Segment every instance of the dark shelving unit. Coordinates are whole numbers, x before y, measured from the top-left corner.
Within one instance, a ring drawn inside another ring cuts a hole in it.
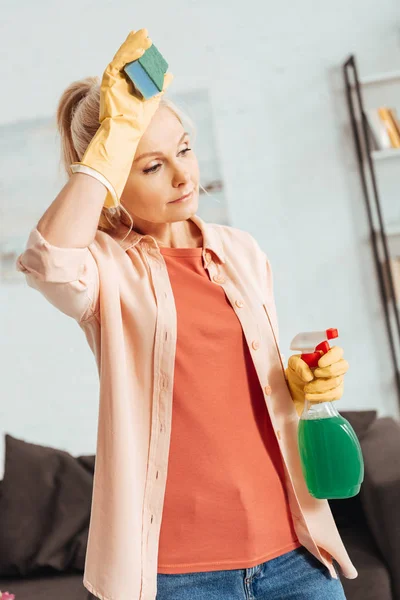
[[[361,84],[354,55],[350,55],[343,65],[343,70],[347,100],[361,183],[370,229],[370,237],[381,296],[394,371],[395,381],[400,407],[400,358],[398,348],[400,344],[400,325],[399,310],[391,267],[389,244],[381,206],[381,200],[377,180],[369,130],[364,104]],[[381,81],[398,78],[400,83],[400,73],[384,76]],[[383,261],[380,257],[383,252]],[[396,348],[396,339],[398,343]]]

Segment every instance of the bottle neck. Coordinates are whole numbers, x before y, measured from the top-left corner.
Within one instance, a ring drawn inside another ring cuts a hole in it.
[[[306,400],[304,404],[304,408],[300,418],[303,419],[317,419],[328,418],[332,417],[339,416],[339,413],[336,408],[333,402],[328,401],[324,402],[314,402]]]

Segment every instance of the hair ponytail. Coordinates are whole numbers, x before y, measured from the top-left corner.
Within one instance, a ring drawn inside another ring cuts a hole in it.
[[[87,147],[100,125],[99,120],[100,92],[100,84],[97,77],[87,77],[85,79],[71,83],[64,91],[59,101],[56,114],[57,125],[61,141],[61,160],[68,177],[72,174],[70,167],[71,163],[80,161]]]

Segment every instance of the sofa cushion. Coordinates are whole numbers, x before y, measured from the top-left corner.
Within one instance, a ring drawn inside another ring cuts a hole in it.
[[[360,494],[360,498],[369,528],[392,575],[392,584],[395,598],[400,598],[400,509],[400,422],[388,417],[376,419],[361,442],[361,446],[364,458],[365,470],[365,475]]]
[[[364,411],[339,411],[342,417],[348,420],[350,424],[353,428],[359,440],[361,440],[364,436],[373,422],[377,419],[377,410],[366,410]]]
[[[348,600],[394,600],[395,596],[392,594],[390,574],[386,565],[368,529],[364,529],[355,527],[351,528],[346,527],[339,530],[346,549],[354,565],[358,572],[358,577],[354,579],[341,578],[343,587]]]
[[[0,590],[9,592],[15,594],[15,600],[87,600],[90,598],[94,598],[83,585],[83,575],[80,573],[53,573],[44,574],[39,573],[26,578],[20,578],[16,579],[10,578],[0,578]]]
[[[50,567],[58,571],[65,571],[72,567],[83,571],[90,517],[93,477],[89,467],[65,451],[37,444],[30,443],[6,434],[5,439],[5,467],[4,476],[0,486],[0,548],[7,548],[6,552],[0,552],[0,576],[28,575],[34,573],[44,567]]]

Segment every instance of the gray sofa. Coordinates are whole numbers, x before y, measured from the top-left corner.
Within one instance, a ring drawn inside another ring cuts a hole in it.
[[[82,579],[87,539],[95,456],[73,456],[61,450],[29,443],[6,434],[5,440],[6,458],[4,479],[0,483],[0,590],[14,593],[17,600],[89,600],[94,598],[83,586]],[[400,600],[400,424],[390,418],[377,418],[375,411],[341,412],[352,424],[360,440],[365,461],[365,478],[360,494],[351,499],[330,501],[331,508],[347,549],[359,573],[359,577],[354,580],[342,579],[348,600]]]
[[[341,415],[349,420],[356,432],[362,448],[365,468],[365,477],[359,494],[352,499],[330,501],[332,511],[349,554],[358,571],[359,575],[355,580],[341,579],[348,600],[400,600],[400,422],[388,417],[378,419],[376,411],[362,411],[346,412],[342,411]]]

